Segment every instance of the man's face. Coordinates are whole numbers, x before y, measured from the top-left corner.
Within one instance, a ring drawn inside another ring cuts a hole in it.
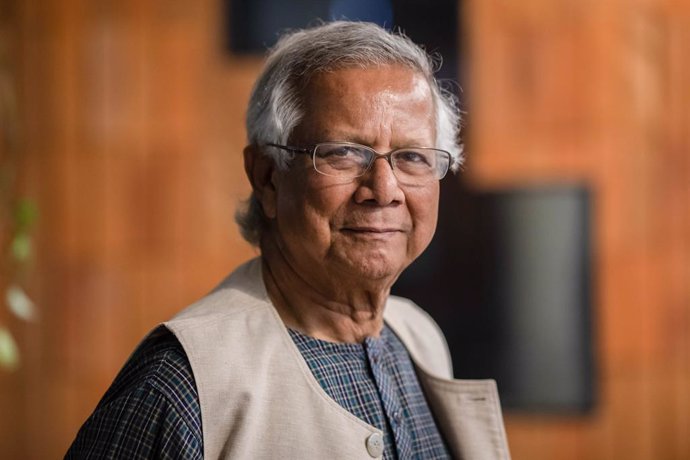
[[[387,161],[379,157],[364,176],[346,180],[322,175],[315,171],[308,155],[297,155],[288,171],[274,171],[272,178],[275,194],[272,214],[273,222],[270,234],[289,263],[309,282],[336,276],[344,283],[355,282],[393,281],[428,245],[435,231],[440,185],[437,180],[423,186],[408,186],[400,184]],[[403,146],[433,147],[435,143],[435,125],[434,106],[429,85],[421,75],[398,65],[364,69],[354,68],[319,74],[312,78],[304,93],[304,118],[294,131],[288,145],[303,147],[326,141],[348,141],[373,147],[381,154]]]

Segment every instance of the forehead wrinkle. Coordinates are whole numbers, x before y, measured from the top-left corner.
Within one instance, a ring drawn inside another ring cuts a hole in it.
[[[358,143],[376,148],[378,144],[390,149],[415,146],[433,146],[434,142],[435,132],[431,132],[432,138],[428,140],[428,124],[434,122],[434,114],[430,99],[424,97],[424,82],[416,81],[412,102],[405,93],[389,89],[380,92],[366,99],[367,104],[352,104],[359,109],[343,111],[340,115],[348,115],[338,119],[346,123],[340,123],[336,126],[329,126],[328,132],[329,140],[341,140]],[[397,106],[403,102],[422,105],[428,115],[423,119],[417,119],[418,123],[411,129],[408,125],[401,128],[396,116],[404,111]],[[367,119],[372,122],[361,126],[362,119]],[[357,97],[362,98],[365,96],[358,93]]]
[[[390,79],[373,88],[367,82],[353,78],[343,79],[347,70],[319,74],[313,77],[303,90],[305,116],[298,130],[293,131],[294,139],[304,142],[335,141],[340,140],[354,142],[366,145],[378,144],[385,147],[426,146],[435,142],[435,114],[430,86],[424,77],[405,69],[392,66]],[[410,110],[410,105],[418,107],[421,118],[412,125],[401,116]],[[400,75],[401,70],[407,74]]]

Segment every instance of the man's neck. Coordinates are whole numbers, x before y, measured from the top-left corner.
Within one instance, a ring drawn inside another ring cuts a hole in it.
[[[267,291],[270,298],[286,326],[309,336],[327,341],[345,343],[359,343],[369,336],[378,337],[383,327],[383,312],[390,290],[390,283],[377,289],[364,290],[359,286],[351,286],[343,279],[318,285],[303,278],[276,247],[270,248],[263,247],[262,252],[262,269]]]

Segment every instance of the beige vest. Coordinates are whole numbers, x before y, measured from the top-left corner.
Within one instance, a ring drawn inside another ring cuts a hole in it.
[[[379,459],[381,432],[350,413],[329,397],[315,379],[269,299],[262,279],[260,259],[255,259],[240,267],[206,297],[189,307],[165,324],[179,339],[189,359],[195,377],[201,408],[205,459]],[[412,356],[422,386],[438,425],[454,457],[467,460],[507,460],[509,454],[496,387],[493,380],[472,381],[451,380],[451,362],[445,341],[438,327],[429,316],[410,301],[391,296],[385,310],[385,320],[403,342]]]

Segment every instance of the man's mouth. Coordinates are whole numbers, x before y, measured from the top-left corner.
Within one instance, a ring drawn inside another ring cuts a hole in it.
[[[361,226],[352,226],[350,227],[344,227],[343,230],[346,231],[356,232],[371,233],[383,233],[398,232],[402,230],[396,228],[390,227]]]
[[[356,238],[379,239],[386,239],[394,236],[403,233],[401,229],[393,227],[363,226],[349,226],[341,228],[341,232],[345,234]]]

